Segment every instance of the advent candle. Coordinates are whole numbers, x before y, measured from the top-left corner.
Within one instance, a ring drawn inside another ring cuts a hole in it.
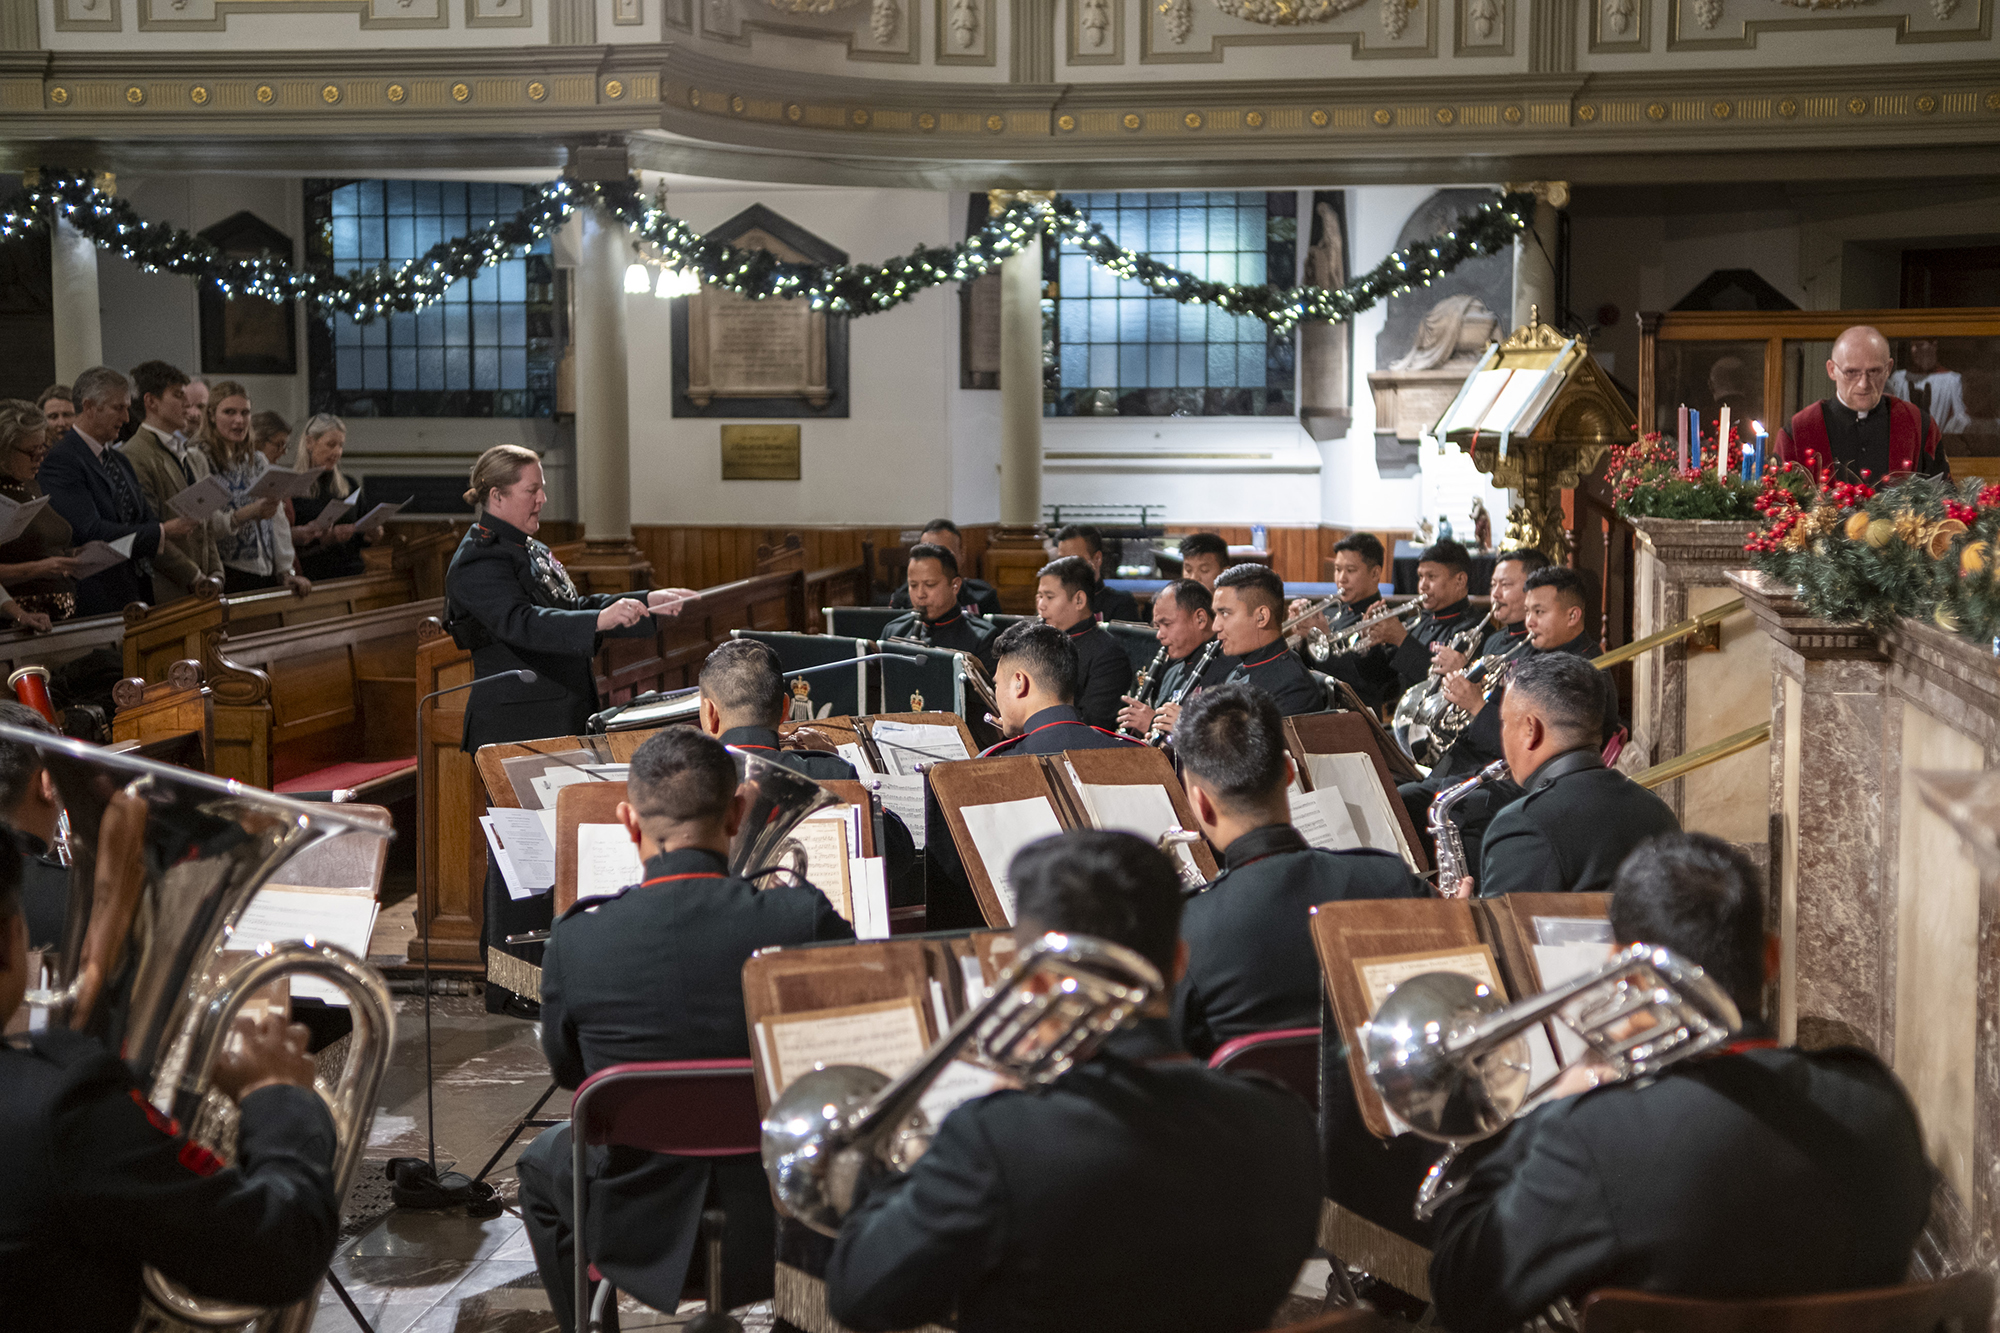
[[[1688,409],[1690,450],[1690,466],[1698,472],[1700,468],[1701,429],[1699,412],[1694,409]]]
[[[1689,409],[1683,403],[1677,409],[1678,471],[1685,472],[1689,465]]]
[[[1716,462],[1716,475],[1719,482],[1727,479],[1727,458],[1730,430],[1730,408],[1725,405],[1720,410],[1717,435],[1718,445],[1718,456]]]
[[[1761,422],[1753,421],[1755,460],[1751,480],[1759,480],[1764,474],[1768,436]]]

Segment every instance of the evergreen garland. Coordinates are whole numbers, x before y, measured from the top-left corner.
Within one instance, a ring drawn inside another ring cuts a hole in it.
[[[1761,571],[1798,588],[1801,601],[1817,618],[1887,628],[1903,617],[1924,619],[2000,653],[2000,584],[1995,577],[1995,557],[2000,548],[2000,485],[1983,485],[1977,477],[1957,484],[1937,478],[1912,478],[1880,491],[1866,483],[1816,482],[1805,469],[1793,463],[1769,472],[1757,507],[1771,522],[1745,544]]]
[[[1215,305],[1230,313],[1257,318],[1281,334],[1305,320],[1339,322],[1370,308],[1384,298],[1426,285],[1468,260],[1501,249],[1526,227],[1532,195],[1506,194],[1461,217],[1447,233],[1396,252],[1343,289],[1214,283],[1119,245],[1069,201],[1016,203],[954,247],[925,246],[880,265],[825,266],[784,262],[765,251],[742,250],[714,240],[646,201],[633,180],[599,183],[555,180],[533,191],[515,217],[438,244],[416,260],[336,276],[300,271],[276,256],[233,260],[203,238],[167,224],[146,222],[126,201],[98,190],[85,176],[45,170],[27,179],[28,205],[0,212],[0,242],[46,228],[59,217],[95,242],[145,269],[193,277],[232,297],[242,295],[274,300],[305,299],[365,322],[390,311],[413,311],[441,298],[449,285],[548,237],[578,208],[598,204],[661,253],[666,263],[750,299],[802,299],[833,314],[864,315],[889,310],[940,284],[970,280],[989,272],[1038,232],[1070,242],[1100,266],[1178,302]]]
[[[1669,447],[1660,432],[1649,432],[1627,446],[1611,446],[1605,479],[1611,490],[1616,510],[1624,518],[1643,517],[1709,520],[1750,520],[1758,517],[1759,484],[1740,478],[1742,448],[1732,427],[1730,446],[1731,471],[1720,479],[1716,474],[1714,447],[1707,447],[1705,466],[1701,445],[1696,441],[1690,468],[1678,467],[1678,447]]]

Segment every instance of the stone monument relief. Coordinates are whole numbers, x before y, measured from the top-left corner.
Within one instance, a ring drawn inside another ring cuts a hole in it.
[[[1351,420],[1351,323],[1308,322],[1300,326],[1300,389],[1301,423],[1316,442],[1344,438]],[[1347,283],[1344,190],[1314,191],[1308,244],[1305,255],[1303,280],[1306,284],[1336,290]]]

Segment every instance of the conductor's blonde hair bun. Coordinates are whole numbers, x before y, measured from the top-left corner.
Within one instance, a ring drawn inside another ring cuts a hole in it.
[[[520,445],[504,444],[491,447],[481,454],[470,469],[470,486],[463,494],[464,501],[476,507],[483,507],[487,495],[494,490],[503,490],[516,483],[527,466],[539,463],[539,455]]]

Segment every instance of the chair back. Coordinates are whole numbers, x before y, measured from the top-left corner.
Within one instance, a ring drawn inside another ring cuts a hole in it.
[[[635,1063],[607,1067],[585,1080],[576,1091],[572,1107],[572,1135],[579,1144],[621,1146],[681,1156],[708,1157],[759,1153],[761,1146],[761,1126],[750,1059]]]
[[[1935,1282],[1775,1299],[1715,1300],[1680,1298],[1633,1290],[1609,1289],[1593,1293],[1583,1306],[1583,1333],[1984,1333],[1994,1308],[1994,1276],[1989,1272],[1975,1269]]]
[[[1267,1031],[1233,1039],[1216,1050],[1208,1062],[1211,1069],[1236,1073],[1256,1072],[1271,1078],[1293,1090],[1317,1111],[1320,1104],[1320,1028],[1312,1027]]]

